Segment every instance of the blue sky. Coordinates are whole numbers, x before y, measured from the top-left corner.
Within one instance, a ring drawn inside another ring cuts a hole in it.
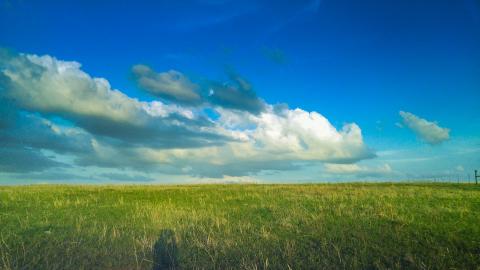
[[[234,181],[277,182],[353,180],[398,180],[466,175],[480,166],[480,3],[474,0],[446,1],[353,1],[349,0],[253,1],[214,0],[177,1],[30,1],[0,0],[1,87],[0,100],[3,123],[1,130],[0,183],[59,182],[193,182]]]

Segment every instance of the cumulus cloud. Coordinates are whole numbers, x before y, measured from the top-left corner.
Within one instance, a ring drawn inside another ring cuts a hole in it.
[[[319,112],[309,112],[299,108],[291,109],[284,105],[270,105],[259,98],[248,81],[233,72],[229,72],[229,81],[225,83],[208,83],[209,94],[202,94],[188,78],[178,72],[157,73],[145,66],[135,66],[133,71],[151,81],[147,83],[163,92],[157,95],[169,100],[168,104],[158,100],[147,102],[130,97],[120,91],[112,88],[106,79],[92,77],[82,70],[78,62],[59,60],[53,57],[22,54],[0,56],[0,102],[9,106],[1,106],[0,138],[3,152],[0,167],[2,171],[18,172],[39,171],[58,166],[92,167],[130,170],[124,178],[114,172],[97,175],[104,179],[130,180],[146,172],[203,177],[246,176],[269,170],[296,170],[307,164],[321,162],[347,164],[374,157],[374,153],[365,145],[360,127],[353,123],[346,124],[338,130]],[[205,116],[204,109],[212,110],[219,115],[214,119]],[[52,155],[47,157],[45,150]]]
[[[188,104],[198,104],[201,102],[201,98],[198,92],[198,86],[190,81],[185,75],[180,72],[174,70],[170,70],[166,72],[157,73],[149,67],[145,65],[138,64],[132,67],[132,72],[139,86],[154,95],[165,99]]]
[[[318,162],[343,163],[352,163],[360,160],[374,157],[374,153],[366,146],[363,140],[360,128],[354,124],[348,124],[338,131],[325,117],[315,112],[309,112],[299,109],[291,110],[286,108],[282,111],[277,111],[275,106],[268,105],[265,111],[259,115],[255,115],[227,110],[219,110],[220,116],[218,123],[226,129],[234,129],[240,126],[245,127],[240,130],[235,130],[235,136],[239,139],[221,146],[213,146],[194,149],[166,149],[160,150],[148,148],[136,149],[126,155],[117,153],[115,149],[107,149],[101,150],[107,153],[114,151],[109,155],[129,157],[123,164],[140,166],[161,164],[170,171],[171,166],[182,168],[189,167],[188,173],[197,176],[221,177],[226,175],[233,176],[239,176],[248,175],[266,170],[289,170],[301,168],[301,163]],[[137,161],[142,160],[141,162],[132,162],[132,158]]]
[[[346,124],[341,130],[337,130],[325,117],[315,112],[309,112],[299,109],[291,110],[284,107],[284,111],[276,111],[276,106],[268,105],[266,111],[258,115],[227,110],[220,110],[218,125],[222,126],[224,131],[230,130],[231,136],[237,140],[218,146],[208,146],[197,148],[156,149],[147,147],[121,148],[95,141],[94,146],[95,155],[82,158],[78,162],[85,166],[99,166],[117,168],[126,167],[139,170],[155,170],[165,173],[172,174],[176,173],[210,177],[237,176],[251,175],[266,170],[292,170],[301,168],[301,163],[315,162],[346,163],[351,163],[374,157],[374,153],[366,146],[363,140],[360,128],[354,124]]]
[[[341,163],[348,163],[368,158],[373,157],[372,153],[364,143],[360,128],[355,124],[345,124],[341,130],[337,130],[325,117],[316,112],[308,112],[298,108],[293,110],[285,108],[279,110],[274,106],[268,105],[265,112],[258,115],[246,115],[245,119],[236,120],[238,121],[250,123],[250,125],[256,128],[244,131],[251,139],[252,144],[242,144],[243,149],[240,152],[245,155],[253,153],[260,156],[267,155],[271,157],[279,155],[282,159],[327,161]],[[226,121],[230,126],[235,120],[230,119],[228,114],[224,113],[219,121]]]
[[[409,112],[400,111],[399,113],[403,120],[404,125],[410,129],[420,138],[424,141],[432,145],[436,145],[441,143],[449,139],[449,135],[450,129],[441,127],[435,122],[431,122],[425,119],[419,117]]]
[[[180,108],[176,105],[170,105],[159,102],[142,102],[126,95],[120,91],[112,88],[107,80],[102,78],[93,78],[81,70],[79,63],[71,61],[61,61],[49,56],[23,55],[17,55],[3,61],[5,67],[0,75],[3,88],[0,97],[8,100],[20,109],[32,112],[38,112],[45,116],[55,115],[71,121],[75,124],[93,134],[112,138],[138,145],[146,145],[163,148],[186,147],[196,147],[207,145],[221,144],[232,138],[225,137],[216,132],[213,124],[205,118],[186,108]]]

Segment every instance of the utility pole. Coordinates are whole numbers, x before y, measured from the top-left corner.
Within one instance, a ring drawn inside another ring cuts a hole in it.
[[[475,184],[478,184],[478,179],[480,176],[480,175],[477,174],[477,170],[475,170]]]

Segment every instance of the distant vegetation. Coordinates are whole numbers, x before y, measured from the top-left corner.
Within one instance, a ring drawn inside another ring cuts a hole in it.
[[[48,186],[0,187],[0,269],[270,269],[406,269],[480,269],[480,187],[464,184],[327,184],[323,185],[215,185],[193,186]]]

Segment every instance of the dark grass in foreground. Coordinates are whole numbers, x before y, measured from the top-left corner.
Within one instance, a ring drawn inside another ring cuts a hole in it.
[[[480,269],[480,188],[472,185],[438,184],[330,184],[326,185],[215,185],[193,186],[50,186],[0,187],[0,269],[161,269],[172,265],[182,269],[309,269],[313,268],[336,269],[414,268],[423,269]]]

